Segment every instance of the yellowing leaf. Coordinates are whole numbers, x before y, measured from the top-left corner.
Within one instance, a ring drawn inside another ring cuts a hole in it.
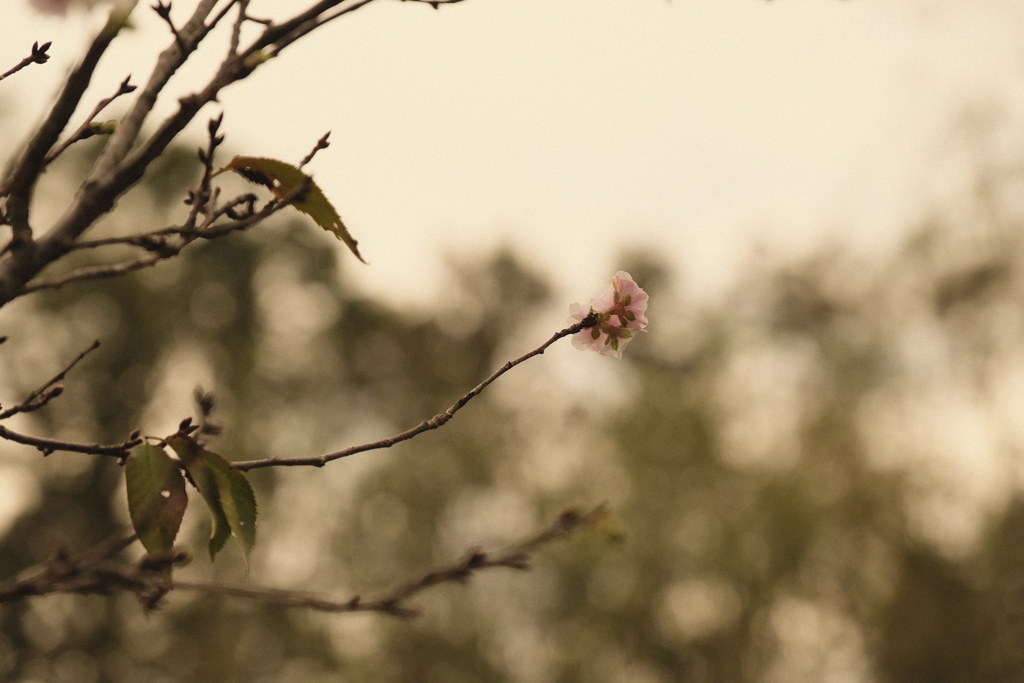
[[[216,173],[228,170],[234,171],[250,181],[267,187],[274,195],[281,199],[289,198],[292,206],[311,217],[320,227],[334,234],[343,241],[357,258],[365,263],[357,248],[357,241],[352,237],[337,211],[311,177],[295,166],[275,159],[256,157],[236,156],[223,168]]]
[[[234,535],[240,546],[246,561],[255,542],[257,509],[254,492],[243,474],[231,467],[229,462],[220,455],[206,450],[194,439],[188,436],[176,435],[167,439],[167,443],[175,450],[207,505],[212,519],[212,528],[209,549],[211,560],[222,549],[228,537]]]
[[[183,477],[176,462],[160,447],[148,444],[141,444],[133,449],[125,465],[125,474],[129,513],[134,528],[141,542],[152,557],[167,557],[170,553],[187,505],[187,498]]]

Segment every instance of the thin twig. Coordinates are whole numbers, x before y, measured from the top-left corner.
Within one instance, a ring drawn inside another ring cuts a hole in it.
[[[184,233],[185,237],[191,237],[195,231],[196,223],[200,210],[206,214],[206,224],[211,223],[215,218],[216,193],[211,193],[211,180],[214,174],[213,163],[217,147],[223,143],[225,136],[218,132],[223,121],[223,111],[217,117],[210,119],[207,126],[208,140],[206,148],[200,148],[198,154],[203,170],[198,185],[190,191],[186,203],[190,204],[190,210],[184,225]]]
[[[183,56],[186,54],[186,45],[177,29],[174,25],[170,16],[171,6],[170,2],[165,3],[160,0],[150,7],[168,26],[174,38],[177,45]]]
[[[43,164],[49,164],[74,143],[88,138],[96,134],[94,120],[97,115],[112,102],[119,97],[131,93],[136,90],[136,86],[130,84],[130,74],[121,83],[114,94],[99,101],[79,128],[66,139],[63,143],[49,151],[43,159]]]
[[[335,6],[341,4],[341,0],[322,0],[314,6],[296,15],[289,20],[270,26],[240,54],[242,64],[251,62],[253,58],[266,49],[268,56],[277,56],[287,47],[303,36],[344,15],[355,11],[367,5],[375,0],[356,0],[339,8]],[[333,13],[327,13],[333,8]]]
[[[119,458],[126,458],[132,448],[142,443],[142,439],[137,437],[128,439],[120,444],[107,445],[99,444],[86,444],[32,436],[16,432],[0,425],[0,438],[22,444],[34,447],[45,455],[57,452],[74,452],[95,455],[109,456]]]
[[[319,151],[327,148],[330,144],[328,140],[331,131],[327,131],[317,142],[315,146],[299,164],[298,167],[301,168],[307,165]]]
[[[232,26],[228,51],[226,59],[230,60],[237,57],[240,42],[242,26],[248,18],[247,13],[248,7],[250,0],[237,0],[221,11],[225,14],[231,6],[237,4],[238,8],[238,14]]]
[[[257,215],[252,206],[256,200],[255,195],[248,193],[237,197],[217,208],[214,219],[219,219],[225,215],[242,214],[230,224],[214,224],[198,232],[195,228],[191,229],[186,225],[171,226],[149,232],[125,236],[102,238],[91,240],[80,240],[73,245],[72,250],[94,249],[109,246],[132,246],[151,251],[159,252],[167,248],[166,237],[177,236],[191,236],[204,239],[211,239],[252,227],[249,223],[239,226],[234,223],[250,220]]]
[[[134,260],[110,265],[90,267],[74,271],[64,276],[48,280],[31,281],[24,285],[23,293],[60,288],[72,283],[89,280],[112,278],[152,266],[175,256],[187,246],[198,239],[213,239],[250,228],[289,205],[293,199],[304,191],[301,185],[293,195],[280,200],[272,200],[259,211],[243,218],[225,224],[206,226],[191,231],[184,227],[170,228],[145,235],[96,241],[83,246],[95,247],[111,244],[129,244],[146,248],[155,253]],[[162,241],[157,237],[148,241],[144,238],[159,235],[180,235],[182,239],[177,243]],[[221,208],[209,220],[230,212],[231,208]]]
[[[51,400],[60,394],[59,387],[53,386],[65,378],[68,373],[90,353],[97,349],[101,343],[96,339],[90,346],[82,351],[58,373],[34,390],[18,404],[0,413],[0,420],[6,419],[16,414],[34,411],[44,406]]]
[[[38,291],[58,289],[72,283],[101,279],[108,279],[153,266],[162,261],[177,255],[180,249],[169,245],[167,251],[158,253],[127,262],[103,266],[98,266],[79,269],[62,277],[46,280],[29,282],[24,287],[24,293],[26,294]]]
[[[32,243],[32,232],[29,222],[29,204],[33,188],[44,169],[43,159],[55,143],[77,107],[90,81],[98,62],[125,23],[118,8],[111,10],[106,23],[89,46],[81,62],[67,77],[63,88],[56,101],[4,179],[3,185],[0,189],[0,196],[9,196],[6,212],[14,233],[9,249],[18,252],[29,248]],[[32,255],[19,255],[19,259],[33,259]],[[11,294],[0,292],[0,301]],[[17,268],[19,263],[15,262],[11,266]],[[0,277],[0,290],[3,284]]]
[[[49,560],[20,573],[19,577],[0,583],[0,603],[24,598],[64,592],[83,593],[110,593],[115,585],[104,585],[101,576],[108,579],[111,573],[94,571],[95,566],[113,557],[132,544],[137,538],[136,534],[118,533],[93,547],[73,555],[63,548],[58,549]],[[116,586],[131,589],[132,581],[117,577]]]
[[[324,455],[304,458],[287,458],[271,457],[265,459],[233,462],[231,467],[243,471],[266,467],[287,466],[310,466],[321,467],[332,461],[363,452],[387,448],[404,441],[411,439],[424,432],[439,428],[449,421],[459,410],[502,375],[518,365],[533,357],[543,354],[547,348],[560,339],[569,336],[592,326],[597,322],[589,315],[584,320],[556,333],[552,337],[535,349],[513,360],[507,362],[483,381],[461,397],[446,410],[412,428],[384,439],[351,447]]]
[[[446,565],[432,569],[371,599],[365,599],[357,595],[342,601],[305,592],[268,589],[209,582],[172,581],[170,588],[209,595],[239,598],[284,607],[305,608],[334,613],[355,612],[379,612],[402,618],[415,618],[423,612],[408,603],[411,599],[430,588],[444,583],[465,583],[474,573],[488,569],[505,568],[528,571],[531,554],[545,545],[596,525],[607,517],[607,508],[601,505],[588,512],[564,511],[550,526],[539,533],[505,550],[494,552],[471,550],[459,559]]]
[[[38,42],[34,42],[32,47],[30,55],[24,58],[16,65],[0,75],[0,81],[16,73],[26,67],[32,64],[44,64],[49,60],[50,56],[47,52],[52,43],[48,41],[40,46]]]
[[[452,563],[433,569],[374,598],[365,600],[357,595],[345,600],[337,600],[303,592],[211,582],[168,580],[161,569],[186,560],[184,553],[175,552],[166,558],[145,558],[135,565],[108,561],[136,540],[136,535],[119,534],[93,548],[74,555],[62,549],[46,562],[22,574],[22,578],[0,582],[0,603],[56,593],[105,594],[126,591],[136,594],[147,608],[153,608],[166,593],[177,590],[212,596],[239,598],[275,606],[304,608],[333,613],[354,612],[378,612],[402,618],[411,618],[421,615],[421,609],[409,604],[410,599],[434,586],[446,583],[464,583],[476,572],[496,568],[529,569],[530,554],[548,544],[599,524],[608,517],[606,507],[601,505],[588,512],[564,511],[550,526],[539,533],[507,549],[490,553],[478,550],[471,551]]]

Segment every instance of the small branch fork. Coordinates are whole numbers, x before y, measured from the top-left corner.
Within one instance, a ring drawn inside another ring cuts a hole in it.
[[[19,403],[6,410],[0,411],[0,420],[7,419],[17,414],[31,412],[44,407],[53,399],[60,395],[63,391],[63,387],[58,384],[65,378],[67,374],[89,354],[94,351],[101,345],[97,339],[87,348],[82,351],[58,373],[31,392]]]
[[[32,436],[16,432],[0,424],[0,439],[34,447],[45,455],[59,451],[112,456],[125,459],[132,448],[142,443],[138,433],[134,433],[126,440],[120,444],[108,445],[79,443]],[[5,410],[0,411],[0,421],[8,419],[18,414],[33,412],[44,407],[63,393],[63,386],[59,384],[73,368],[79,364],[84,358],[100,346],[98,339],[81,352],[57,374],[32,391],[19,403]]]
[[[43,164],[48,165],[74,143],[87,139],[99,133],[109,133],[113,130],[105,130],[103,124],[96,124],[95,119],[99,113],[115,100],[120,97],[132,93],[138,88],[130,83],[130,75],[122,81],[114,94],[100,100],[81,125],[62,143],[51,150],[44,156]]]
[[[546,529],[505,550],[490,552],[474,549],[456,561],[428,571],[377,596],[365,599],[358,595],[340,601],[310,593],[209,582],[168,580],[163,569],[187,560],[185,553],[177,552],[171,557],[162,559],[146,558],[134,565],[113,562],[112,558],[136,539],[133,535],[114,539],[96,549],[74,556],[61,550],[39,569],[23,578],[0,583],[0,603],[24,598],[55,593],[108,594],[124,591],[135,593],[147,608],[156,608],[166,594],[172,591],[185,591],[211,596],[237,598],[283,607],[294,607],[334,613],[355,612],[376,612],[407,619],[421,615],[422,611],[409,601],[434,586],[449,583],[465,583],[474,574],[487,569],[506,568],[528,571],[533,553],[551,543],[599,525],[609,514],[603,504],[587,512],[565,511]]]
[[[130,451],[142,441],[136,431],[121,443],[106,445],[99,443],[80,443],[24,434],[0,425],[0,439],[33,446],[45,456],[58,452],[81,453],[100,456],[113,456],[120,459],[127,458]],[[59,383],[88,355],[100,347],[98,339],[80,352],[65,368],[30,392],[24,399],[5,410],[0,410],[0,421],[6,420],[20,414],[32,413],[46,407],[48,403],[63,392],[63,387]]]

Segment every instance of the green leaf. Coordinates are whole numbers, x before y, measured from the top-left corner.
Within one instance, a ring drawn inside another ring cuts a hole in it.
[[[185,467],[192,481],[205,501],[211,517],[212,525],[211,537],[209,541],[209,553],[212,560],[224,545],[231,532],[221,505],[216,481],[203,456],[203,450],[195,440],[189,437],[177,435],[167,438],[167,442],[178,455]]]
[[[246,561],[255,542],[257,508],[254,492],[242,472],[233,469],[228,461],[220,455],[204,450],[204,461],[214,476],[224,516],[232,534],[239,543]]]
[[[216,173],[232,169],[250,181],[267,187],[278,198],[284,199],[299,190],[298,196],[291,197],[291,205],[310,216],[320,227],[335,234],[337,238],[344,242],[356,257],[365,263],[357,248],[357,241],[352,237],[337,211],[311,177],[295,166],[275,159],[256,157],[236,156],[223,168]],[[306,190],[299,189],[306,183]]]
[[[234,535],[239,544],[246,562],[250,552],[255,543],[257,507],[254,493],[243,473],[232,468],[229,462],[220,455],[206,450],[190,436],[175,435],[167,439],[167,443],[175,450],[207,505],[212,519],[212,529],[209,547],[211,559],[222,549],[228,537]]]
[[[142,544],[151,556],[166,557],[170,554],[187,505],[187,497],[183,478],[176,462],[160,447],[148,444],[141,444],[133,449],[125,465],[125,475],[129,512],[133,526]]]

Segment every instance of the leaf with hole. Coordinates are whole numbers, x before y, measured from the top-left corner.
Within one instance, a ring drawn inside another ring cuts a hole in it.
[[[259,157],[236,156],[223,168],[215,173],[233,170],[251,182],[267,187],[278,199],[288,199],[295,208],[308,215],[322,228],[335,234],[337,238],[344,242],[357,258],[365,263],[357,248],[357,241],[352,237],[337,211],[311,177],[294,165],[274,159]]]
[[[187,497],[183,477],[176,462],[160,447],[149,444],[141,444],[133,449],[125,465],[125,475],[129,514],[136,534],[151,557],[169,557],[187,505]]]

